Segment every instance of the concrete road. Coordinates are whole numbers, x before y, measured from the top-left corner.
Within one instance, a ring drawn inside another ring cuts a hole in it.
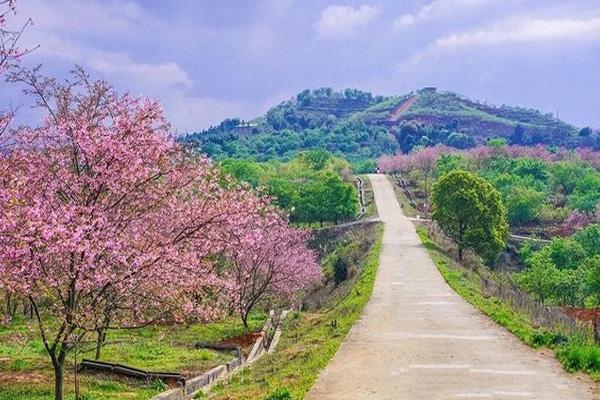
[[[403,216],[389,181],[382,175],[370,175],[378,211],[385,226],[380,263],[373,294],[360,319],[353,327],[330,363],[322,372],[307,398],[311,400],[333,399],[426,400],[496,399],[581,400],[594,399],[595,386],[588,378],[566,374],[559,363],[549,354],[533,350],[463,300],[447,286],[420,241],[411,222]]]

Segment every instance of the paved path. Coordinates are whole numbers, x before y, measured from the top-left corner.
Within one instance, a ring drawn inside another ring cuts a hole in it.
[[[595,398],[592,392],[592,384],[588,379],[567,374],[552,356],[532,350],[463,300],[446,285],[420,241],[411,222],[403,216],[389,181],[382,175],[370,175],[379,214],[385,226],[380,264],[373,294],[360,319],[353,327],[331,362],[321,374],[308,396],[308,400],[335,399],[385,400],[490,399],[586,400]]]

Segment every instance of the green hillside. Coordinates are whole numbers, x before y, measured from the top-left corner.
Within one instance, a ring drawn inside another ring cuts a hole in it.
[[[385,97],[354,89],[337,92],[330,88],[322,88],[314,90],[304,90],[295,97],[272,108],[264,115],[249,121],[234,118],[225,120],[217,126],[186,136],[182,140],[214,158],[237,157],[251,157],[261,161],[277,158],[289,159],[299,150],[321,148],[355,161],[373,158],[402,151],[407,152],[415,146],[442,143],[455,147],[464,148],[485,142],[489,137],[504,137],[511,143],[529,145],[541,144],[573,147],[600,145],[597,134],[588,129],[581,130],[548,114],[535,110],[510,106],[493,106],[473,101],[453,93],[439,91],[434,88],[427,88],[408,94]]]

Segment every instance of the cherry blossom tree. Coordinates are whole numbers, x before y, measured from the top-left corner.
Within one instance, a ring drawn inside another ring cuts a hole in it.
[[[266,200],[228,182],[207,159],[179,148],[169,136],[169,127],[158,104],[152,101],[117,95],[105,81],[92,82],[80,69],[74,72],[74,80],[64,85],[23,70],[13,78],[28,85],[28,93],[35,95],[48,112],[48,117],[39,128],[20,128],[15,134],[15,143],[0,163],[0,288],[27,299],[33,308],[41,339],[54,367],[56,400],[62,400],[65,361],[69,352],[89,334],[113,328],[133,328],[152,323],[190,319],[206,320],[217,317],[225,310],[230,276],[219,268],[215,260],[230,248],[233,237],[241,238],[245,244],[256,244],[246,237],[259,210],[268,210],[263,205]],[[297,274],[287,281],[278,275],[272,278],[274,288],[293,291],[300,287]],[[286,257],[299,263],[310,262],[311,256],[300,243]],[[284,238],[269,237],[281,246],[293,244],[293,234],[280,228],[268,234],[286,234]]]
[[[227,253],[231,266],[227,275],[231,278],[229,293],[232,309],[239,314],[246,328],[248,317],[253,308],[261,301],[266,299],[289,304],[293,302],[298,294],[307,288],[321,277],[321,272],[314,252],[307,250],[306,245],[309,232],[290,228],[286,219],[273,212],[267,212],[265,216],[254,221],[254,226],[246,231],[233,242]]]
[[[25,24],[20,32],[9,31],[6,27],[7,16],[17,13],[14,0],[0,0],[0,78],[7,68],[17,62],[24,53],[17,48],[17,43],[23,31],[30,21]],[[0,111],[0,139],[4,136],[7,131],[15,112],[4,112]]]
[[[559,231],[562,236],[570,236],[574,234],[574,233],[583,229],[594,222],[594,215],[576,210],[572,211],[562,223]]]

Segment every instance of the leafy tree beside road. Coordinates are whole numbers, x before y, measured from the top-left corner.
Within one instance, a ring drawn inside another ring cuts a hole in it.
[[[440,226],[446,235],[458,245],[458,259],[462,260],[464,250],[471,249],[488,263],[493,263],[505,246],[508,232],[507,212],[501,201],[499,192],[490,184],[483,179],[466,171],[454,170],[441,177],[435,185],[433,190],[432,201],[433,212],[432,217]]]

